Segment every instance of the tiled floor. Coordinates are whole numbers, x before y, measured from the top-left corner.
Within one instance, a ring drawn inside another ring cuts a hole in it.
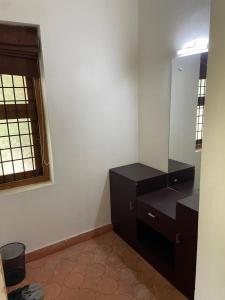
[[[27,264],[27,278],[19,286],[34,282],[39,283],[44,287],[46,295],[44,300],[185,300],[186,298],[179,293],[172,285],[161,276],[134,251],[124,242],[112,232],[89,241],[85,242],[39,260]]]

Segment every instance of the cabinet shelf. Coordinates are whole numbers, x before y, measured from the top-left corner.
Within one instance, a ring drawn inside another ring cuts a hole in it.
[[[173,272],[175,267],[175,245],[159,233],[142,222],[142,221],[138,220],[138,241],[142,252],[145,257],[145,259],[150,261],[154,261],[154,267],[162,269],[162,268],[168,272]]]

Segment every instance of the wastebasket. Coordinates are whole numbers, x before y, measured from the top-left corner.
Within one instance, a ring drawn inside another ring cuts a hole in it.
[[[10,243],[0,248],[0,254],[2,258],[6,286],[10,286],[15,285],[21,282],[25,277],[26,270],[25,269],[25,245],[21,243]]]

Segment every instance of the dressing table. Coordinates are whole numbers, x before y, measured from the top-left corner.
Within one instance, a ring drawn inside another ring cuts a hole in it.
[[[195,168],[192,166],[174,161],[169,161],[169,172],[165,173],[139,163],[129,165],[111,169],[110,174],[111,214],[114,231],[132,247],[148,262],[159,272],[165,277],[185,295],[190,299],[194,298],[195,277],[197,242],[198,214],[198,196],[193,189]]]

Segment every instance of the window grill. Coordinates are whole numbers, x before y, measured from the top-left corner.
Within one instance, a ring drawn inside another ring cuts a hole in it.
[[[0,183],[5,183],[39,176],[43,174],[41,159],[41,151],[39,134],[38,119],[36,107],[34,84],[33,79],[29,77],[14,75],[9,75],[1,74],[0,77]]]
[[[200,79],[199,82],[198,94],[198,98],[205,98],[206,94],[206,79]]]
[[[198,148],[202,146],[203,133],[204,117],[204,106],[198,106],[197,109],[197,118],[196,135],[196,147]]]
[[[200,149],[202,146],[203,135],[204,121],[205,100],[206,92],[207,78],[206,80],[207,70],[207,57],[208,59],[207,53],[205,53],[201,55],[200,75],[200,76],[198,88],[198,102],[197,109],[196,128],[196,149]]]

